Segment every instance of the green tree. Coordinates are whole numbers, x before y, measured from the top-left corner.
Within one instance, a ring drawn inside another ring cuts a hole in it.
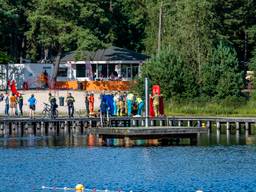
[[[147,62],[143,65],[142,70],[142,75],[138,81],[136,85],[137,90],[143,90],[144,77],[148,77],[152,85],[157,83],[162,88],[162,92],[165,98],[180,98],[178,97],[185,98],[192,98],[198,95],[198,87],[196,81],[195,75],[193,72],[192,67],[187,66],[178,52],[173,49],[169,47],[161,51],[158,55],[154,56]]]
[[[2,52],[0,52],[0,64],[4,64],[8,63],[11,59],[6,53]]]
[[[255,29],[256,11],[256,1],[252,0],[214,0],[214,10],[216,14],[216,21],[214,25],[218,35],[218,39],[226,40],[235,48],[238,54],[238,58],[240,63],[241,63],[243,68],[246,67],[246,63],[247,63],[251,56],[251,52],[256,44],[253,37],[256,33]]]
[[[137,51],[140,51],[144,49],[144,42],[143,42],[145,35],[145,29],[147,21],[147,12],[146,7],[142,0],[110,0],[109,10],[110,12],[110,19],[112,22],[111,29],[114,35],[113,44],[117,46],[126,48]]]
[[[235,49],[225,45],[221,42],[213,51],[213,54],[210,59],[209,64],[203,66],[202,71],[203,71],[202,86],[202,90],[205,95],[211,97],[215,97],[219,99],[223,99],[230,96],[237,97],[241,96],[241,91],[243,83],[243,75],[239,68],[239,64],[237,56]]]
[[[214,37],[214,33],[211,31],[214,18],[214,14],[212,11],[212,5],[211,1],[207,0],[175,0],[169,1],[165,0],[167,1],[163,1],[162,8],[162,28],[160,28],[161,34],[161,48],[163,49],[166,47],[171,46],[178,50],[184,61],[186,66],[193,66],[193,70],[199,82],[200,82],[201,71],[202,65],[207,62],[211,51]],[[149,11],[153,10],[149,14],[149,23],[147,29],[147,34],[146,45],[150,46],[152,47],[147,48],[147,52],[152,53],[156,53],[157,41],[157,35],[159,31],[159,21],[158,19],[160,15],[160,3],[156,1],[152,0],[148,2],[152,2],[147,5],[150,6]]]
[[[0,51],[2,51],[7,52],[11,54],[13,52],[11,48],[12,47],[12,43],[13,31],[16,30],[12,28],[15,21],[16,21],[17,17],[16,12],[16,8],[9,3],[9,1],[5,0],[0,0],[1,7],[0,8]]]
[[[104,15],[104,10],[98,6],[100,4],[93,0],[89,1],[81,0],[82,1],[74,0],[58,0],[54,1],[48,0],[35,0],[36,9],[34,11],[30,11],[28,15],[28,19],[30,26],[27,36],[31,43],[32,55],[36,56],[39,47],[45,50],[48,50],[57,56],[55,60],[55,67],[53,78],[56,79],[61,56],[63,51],[74,50],[94,50],[104,45],[104,42],[107,42],[107,30],[102,32],[101,27],[109,23],[108,19]]]

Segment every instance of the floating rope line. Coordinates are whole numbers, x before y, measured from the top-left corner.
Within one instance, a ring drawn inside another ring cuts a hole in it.
[[[116,191],[105,189],[106,190],[92,189],[85,189],[79,190],[75,188],[63,187],[52,187],[42,186],[42,189],[55,190],[71,191],[86,192],[126,192],[122,190],[116,190]],[[203,190],[196,190],[196,192],[203,192]],[[133,192],[131,189],[129,192]]]
[[[89,192],[126,192],[122,190],[115,190],[117,191],[112,190],[104,189],[106,190],[94,189],[89,189],[77,190],[76,188],[62,187],[53,187],[43,186],[40,188],[44,189],[53,190],[57,190],[70,191]],[[132,192],[134,191],[130,191],[128,192]]]

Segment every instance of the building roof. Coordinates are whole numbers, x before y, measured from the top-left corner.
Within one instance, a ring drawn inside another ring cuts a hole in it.
[[[143,61],[150,57],[143,54],[139,53],[123,48],[113,46],[105,49],[100,49],[94,52],[87,52],[89,51],[81,52],[76,52],[74,51],[65,53],[63,57],[61,59],[61,63],[65,63],[75,61]]]

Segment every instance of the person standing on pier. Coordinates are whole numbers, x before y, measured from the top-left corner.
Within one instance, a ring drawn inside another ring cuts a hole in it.
[[[118,115],[119,108],[118,110],[119,105],[118,104],[120,95],[118,94],[120,93],[115,93],[113,99],[114,112],[113,115],[116,116]]]
[[[23,116],[23,98],[22,94],[19,94],[18,101],[20,113],[21,116]]]
[[[86,116],[89,116],[90,111],[89,110],[89,95],[87,92],[85,95],[85,108]]]
[[[160,96],[156,91],[152,97],[153,101],[153,105],[155,117],[158,117],[159,115],[159,104]]]
[[[94,112],[94,95],[92,92],[89,97],[89,104],[90,114],[93,114]]]
[[[14,117],[17,107],[17,99],[14,93],[13,93],[11,97],[10,98],[10,103],[11,111],[11,115],[13,115]]]
[[[34,94],[32,94],[30,98],[28,100],[30,111],[30,118],[34,118],[35,111],[36,107],[36,101],[37,103],[35,96],[34,98]]]
[[[69,93],[66,99],[66,101],[68,108],[68,112],[69,118],[74,117],[74,104],[75,100],[71,93]]]
[[[49,101],[51,108],[51,118],[55,118],[56,116],[56,111],[57,107],[56,98],[54,96],[53,97],[51,93],[49,93]]]
[[[131,93],[130,92],[127,96],[126,100],[127,108],[127,115],[130,116],[131,116],[133,103],[134,99],[134,95]]]
[[[9,116],[9,106],[10,104],[9,95],[10,94],[6,93],[5,102],[5,115],[8,116]]]
[[[138,96],[136,97],[137,109],[137,115],[142,116],[142,111],[144,107],[144,101]]]

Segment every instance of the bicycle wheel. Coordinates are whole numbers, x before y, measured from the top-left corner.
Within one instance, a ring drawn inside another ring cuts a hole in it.
[[[58,110],[56,108],[55,114],[55,118],[58,118]]]
[[[48,112],[45,108],[42,112],[43,119],[44,117],[45,119],[48,115]]]

